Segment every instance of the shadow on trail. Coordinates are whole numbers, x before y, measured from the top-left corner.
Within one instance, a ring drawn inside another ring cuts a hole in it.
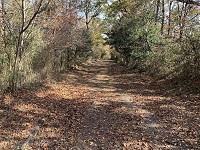
[[[142,119],[139,115],[135,114],[121,113],[120,110],[122,107],[126,107],[124,103],[120,102],[112,102],[102,105],[94,105],[92,101],[88,101],[88,99],[68,99],[60,98],[55,94],[50,94],[44,97],[38,96],[36,91],[32,92],[28,91],[26,94],[20,95],[9,105],[1,105],[0,109],[4,111],[1,114],[1,130],[0,143],[1,149],[16,149],[16,147],[20,147],[37,128],[40,132],[34,137],[34,141],[30,141],[29,146],[33,149],[42,149],[45,144],[47,144],[49,149],[76,149],[74,148],[83,149],[115,149],[123,147],[125,145],[133,148],[133,143],[135,148],[139,146],[137,141],[142,141],[143,127],[137,123]]]
[[[69,75],[63,74],[63,82],[55,83],[37,90],[22,90],[20,94],[9,103],[5,100],[1,102],[0,107],[1,118],[0,127],[0,149],[15,149],[23,144],[31,134],[34,134],[35,130],[39,130],[38,134],[32,140],[29,145],[33,149],[44,149],[44,146],[50,150],[61,149],[68,149],[72,150],[77,149],[83,150],[122,149],[198,149],[200,144],[199,139],[199,105],[198,97],[194,100],[163,96],[163,90],[155,84],[152,84],[152,79],[141,74],[135,73],[110,61],[100,61],[74,71]]]
[[[73,71],[76,76],[76,83],[72,82],[72,84],[78,84],[86,85],[92,88],[99,88],[100,91],[104,88],[108,88],[108,89],[113,87],[114,88],[116,93],[123,93],[138,94],[146,96],[154,96],[152,95],[158,96],[163,94],[162,89],[157,85],[153,85],[151,84],[152,80],[153,79],[142,74],[136,73],[132,70],[126,68],[117,64],[110,60],[105,60],[100,63],[95,64],[87,66],[86,66],[82,69],[75,70]]]
[[[192,97],[184,98],[174,97],[170,95],[165,93],[165,89],[164,89],[152,80],[153,79],[143,74],[136,73],[123,67],[118,65],[111,61],[102,61],[93,65],[89,65],[83,69],[77,70],[76,75],[78,76],[76,84],[82,84],[90,87],[92,92],[102,96],[97,100],[101,104],[102,102],[102,107],[104,108],[119,104],[120,113],[125,113],[127,116],[135,114],[140,120],[135,119],[137,124],[139,124],[140,131],[136,132],[141,139],[136,142],[128,145],[135,145],[131,148],[136,148],[139,141],[147,142],[146,144],[142,143],[149,149],[160,149],[188,149],[193,148],[195,149],[200,147],[198,132],[200,128],[198,124],[200,124],[199,115],[200,110],[199,108],[200,104],[198,98],[190,98]],[[135,128],[138,125],[132,124]],[[109,103],[109,105],[104,105],[104,103]],[[135,131],[134,128],[131,128],[132,131]],[[136,140],[137,139],[133,139],[128,142]]]

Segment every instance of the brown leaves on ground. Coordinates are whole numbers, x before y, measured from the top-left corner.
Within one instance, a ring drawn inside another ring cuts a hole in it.
[[[21,89],[16,97],[7,95],[0,101],[0,149],[36,149],[53,150],[57,149],[61,150],[70,149],[70,150],[77,149],[95,150],[100,149],[120,149],[124,150],[141,149],[145,150],[156,149],[200,149],[199,137],[200,125],[199,96],[172,97],[161,85],[154,83],[152,79],[142,74],[135,73],[110,61],[98,61],[97,63],[89,64],[86,66],[75,70],[69,74],[63,74],[62,79],[58,82],[50,82],[40,87],[28,89]]]

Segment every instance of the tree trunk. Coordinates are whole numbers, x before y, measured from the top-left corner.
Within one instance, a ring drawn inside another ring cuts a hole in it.
[[[70,58],[69,49],[67,49],[67,68],[70,68]]]
[[[90,23],[89,18],[89,0],[86,0],[86,6],[85,11],[86,23],[86,27],[88,31],[89,29],[89,21]]]
[[[178,2],[178,6],[179,18],[179,39],[181,40],[183,38],[183,34],[185,25],[185,21],[187,14],[187,8],[188,4],[187,3],[183,3],[181,9],[179,4]]]
[[[25,24],[25,7],[26,3],[25,5],[25,0],[20,1],[22,2],[21,9],[22,18],[21,19],[21,28],[18,36],[18,40],[16,45],[15,58],[13,68],[13,73],[11,89],[12,92],[15,93],[18,85],[19,77],[19,69],[20,61],[21,61],[24,50],[24,34],[26,33],[22,32]]]
[[[63,52],[61,50],[60,55],[60,72],[64,69],[63,65],[64,63]]]
[[[164,32],[164,27],[165,13],[165,4],[164,0],[162,0],[162,17],[161,30],[161,34],[165,33]]]
[[[155,17],[155,26],[157,24],[158,20],[159,10],[160,4],[160,0],[157,0],[156,3]]]
[[[185,21],[187,16],[187,8],[188,4],[186,3],[184,5],[183,3],[183,8],[182,12],[183,10],[183,15],[181,21],[180,35],[180,39],[182,39],[184,32],[185,25]]]
[[[20,53],[19,55],[20,51],[20,48],[21,38],[19,38],[18,43],[16,47],[16,52],[13,66],[12,75],[10,89],[11,87],[11,92],[14,93],[16,92],[18,80],[19,69],[20,59]]]
[[[170,0],[169,5],[169,13],[168,26],[168,36],[172,35],[171,34],[171,15],[172,5],[173,1]]]

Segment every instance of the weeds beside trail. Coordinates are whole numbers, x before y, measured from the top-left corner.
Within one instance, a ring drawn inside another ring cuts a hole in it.
[[[157,84],[149,77],[142,74],[132,72],[127,70],[123,67],[116,64],[112,61],[104,60],[80,68],[69,74],[64,74],[57,81],[51,82],[39,88],[25,89],[21,89],[17,97],[7,96],[1,101],[0,108],[0,149],[15,149],[19,148],[29,149],[64,150],[69,149],[73,150],[78,149],[82,150],[119,149],[127,150],[142,149],[146,150],[151,149],[200,149],[199,137],[200,123],[199,97],[173,97]],[[26,145],[24,144],[31,135],[32,137]]]

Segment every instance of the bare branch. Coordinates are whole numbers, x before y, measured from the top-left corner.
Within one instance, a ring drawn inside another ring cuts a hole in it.
[[[38,8],[37,9],[27,24],[20,32],[20,34],[21,34],[26,31],[36,17],[36,16],[45,10],[48,6],[51,0],[48,0],[47,4],[43,7],[42,8],[42,4],[43,0],[40,0],[39,5],[38,3]]]
[[[183,3],[195,5],[200,6],[200,1],[190,0],[176,0]]]

